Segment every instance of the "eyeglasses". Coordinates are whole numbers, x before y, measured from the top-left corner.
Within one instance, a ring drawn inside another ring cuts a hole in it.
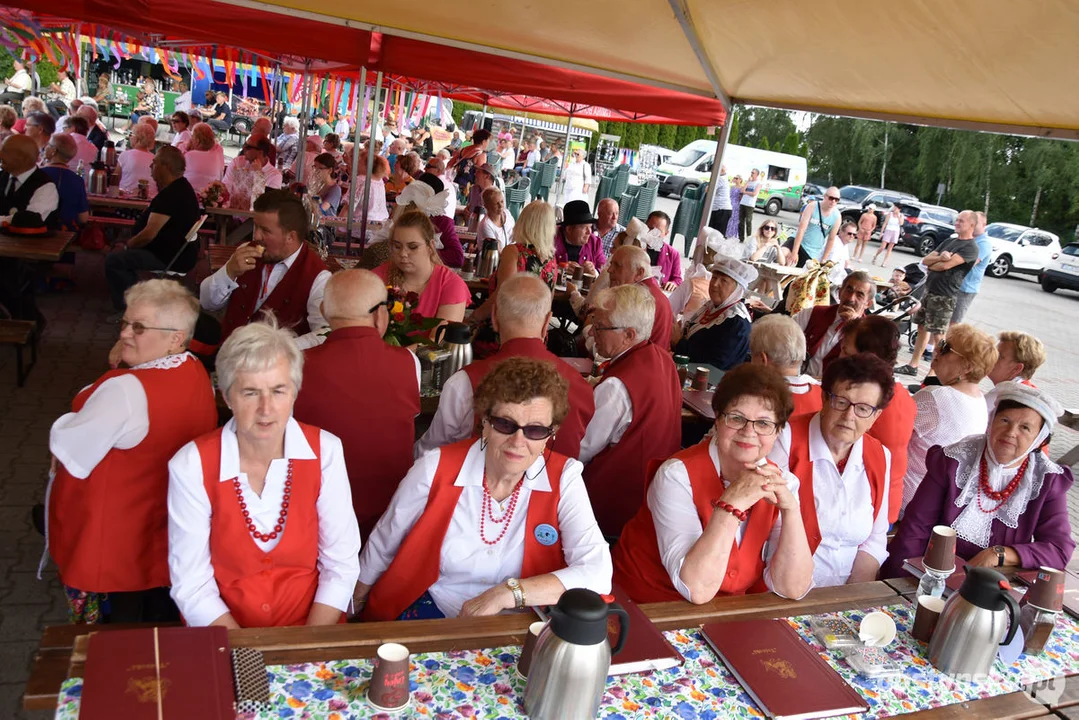
[[[154,330],[170,332],[176,332],[180,329],[164,327],[155,327],[147,326],[140,322],[130,322],[123,318],[120,322],[120,326],[121,332],[127,328],[130,327],[136,336],[141,335],[148,330]]]
[[[388,297],[387,299],[375,305],[368,310],[368,313],[371,314],[375,313],[380,308],[385,306],[388,310],[392,306],[392,302]]]
[[[835,410],[841,412],[845,412],[848,408],[853,407],[856,416],[864,419],[872,416],[878,409],[877,407],[866,403],[855,403],[844,397],[834,394],[828,393],[829,401],[830,406]]]
[[[520,430],[526,439],[534,441],[544,440],[548,438],[553,434],[554,430],[553,426],[535,425],[520,425],[510,419],[497,416],[489,415],[487,419],[492,428],[497,432],[503,435],[510,436],[515,434]]]
[[[778,229],[774,226],[765,226],[761,229],[766,232],[776,232]]]
[[[947,341],[943,341],[938,347],[938,356],[944,356],[950,353],[954,353],[956,355],[960,357],[965,357],[960,353]]]
[[[837,196],[826,195],[824,199],[829,200],[836,202],[840,201],[841,198]]]
[[[593,332],[622,330],[627,329],[626,326],[603,326],[594,325],[592,328]]]
[[[723,420],[726,427],[736,430],[741,430],[751,423],[757,435],[766,436],[774,435],[778,429],[778,424],[774,421],[762,419],[755,420],[751,420],[737,413],[721,413],[720,416]]]

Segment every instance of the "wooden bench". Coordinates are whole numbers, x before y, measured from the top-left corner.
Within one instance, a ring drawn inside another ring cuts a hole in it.
[[[37,342],[36,323],[32,321],[14,320],[0,320],[0,344],[15,346],[16,357],[17,386],[22,387],[30,371],[36,363],[37,357]],[[31,353],[31,360],[29,365],[24,368],[23,349],[26,345],[30,347]]]

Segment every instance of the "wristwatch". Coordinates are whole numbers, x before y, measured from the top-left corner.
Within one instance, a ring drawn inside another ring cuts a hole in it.
[[[992,547],[992,549],[997,555],[997,567],[1002,567],[1005,563],[1005,547],[1003,546],[997,545]]]
[[[523,609],[526,605],[524,592],[519,580],[516,578],[510,578],[506,580],[505,584],[513,594],[515,606],[516,609]]]

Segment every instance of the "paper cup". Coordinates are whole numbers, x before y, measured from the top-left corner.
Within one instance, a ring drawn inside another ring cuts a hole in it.
[[[859,625],[859,637],[867,646],[876,647],[884,647],[888,645],[895,639],[897,632],[896,625],[890,616],[882,612],[877,611],[866,614]]]
[[[955,570],[955,557],[956,535],[955,530],[945,525],[938,525],[933,528],[923,559],[924,566],[941,573],[949,573]]]
[[[539,636],[547,622],[538,621],[530,624],[516,668],[518,675],[523,678],[527,678],[536,644]]]
[[[926,596],[918,597],[915,620],[910,634],[916,639],[928,643],[932,636],[946,601],[939,597]]]
[[[1064,573],[1060,570],[1042,566],[1039,569],[1034,582],[1025,595],[1024,603],[1043,610],[1058,612],[1063,609],[1063,601],[1065,586],[1065,580]]]
[[[590,290],[592,286],[595,279],[595,275],[587,274],[583,276],[583,284],[582,286],[584,291]]]
[[[702,367],[697,367],[694,372],[691,389],[701,391],[706,391],[708,387],[710,375],[708,368]]]
[[[376,710],[384,712],[394,712],[405,708],[410,703],[410,652],[405,646],[395,643],[385,643],[378,648],[375,660],[375,665],[367,693],[367,700]]]
[[[584,270],[583,266],[579,265],[574,268],[572,276],[572,281],[578,284],[582,283],[584,276]]]

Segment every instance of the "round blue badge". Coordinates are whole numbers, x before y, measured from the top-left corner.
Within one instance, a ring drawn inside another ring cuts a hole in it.
[[[536,539],[541,545],[548,546],[554,545],[558,540],[558,530],[551,525],[546,523],[538,525],[535,529],[534,534]]]

